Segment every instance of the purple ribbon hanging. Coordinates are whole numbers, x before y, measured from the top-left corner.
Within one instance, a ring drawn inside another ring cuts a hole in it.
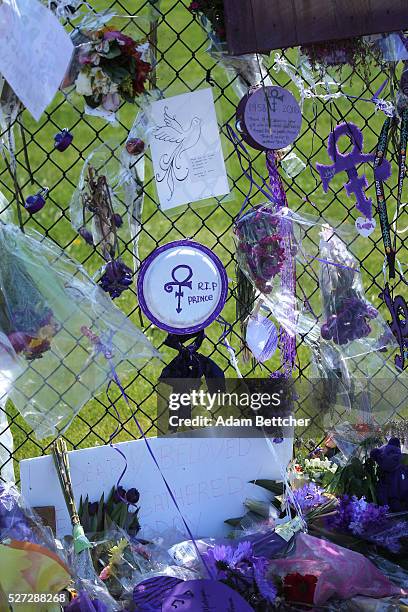
[[[84,326],[81,331],[91,342],[94,346],[95,354],[101,353],[107,360],[109,364],[112,376],[112,381],[116,383],[123,398],[131,413],[133,419],[136,425],[150,455],[159,472],[163,482],[178,513],[183,523],[195,549],[197,556],[201,561],[208,575],[211,579],[215,579],[208,565],[199,550],[197,543],[185,518],[174,494],[159,464],[148,440],[142,428],[131,407],[130,399],[122,385],[115,368],[113,361],[112,337],[113,332],[108,339],[108,343],[103,342],[101,338],[95,334],[88,328]],[[120,476],[118,485],[127,471],[127,461],[125,456],[117,447],[113,447],[125,460],[125,467]],[[111,405],[114,405],[108,395]],[[112,440],[114,433],[110,439]]]
[[[295,261],[293,255],[293,237],[292,222],[286,218],[281,218],[279,227],[283,242],[285,253],[285,260],[281,272],[281,286],[284,292],[289,293],[293,302],[293,308],[295,300],[296,272]],[[266,166],[268,171],[271,190],[278,210],[288,206],[286,194],[277,166],[277,154],[273,149],[266,152]],[[285,375],[291,376],[294,367],[296,356],[296,337],[291,335],[281,327],[280,333],[281,345],[281,361]]]

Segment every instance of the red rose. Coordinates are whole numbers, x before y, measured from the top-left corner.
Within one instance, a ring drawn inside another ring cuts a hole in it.
[[[285,599],[291,602],[303,603],[312,605],[317,582],[317,577],[313,575],[302,575],[298,573],[285,575],[283,586]]]

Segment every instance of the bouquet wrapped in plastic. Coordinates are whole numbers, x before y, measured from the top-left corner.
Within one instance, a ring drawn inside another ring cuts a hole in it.
[[[334,234],[334,229],[327,227],[322,230],[320,246],[321,267],[319,283],[322,296],[323,320],[321,327],[321,336],[323,340],[331,341],[337,345],[343,346],[355,341],[362,341],[371,343],[374,335],[375,348],[380,349],[386,347],[387,339],[385,335],[386,327],[377,310],[366,300],[360,272],[357,260],[350,252],[342,240]]]
[[[75,29],[72,36],[75,46],[75,50],[69,71],[64,80],[63,87],[74,84],[76,93],[84,96],[86,107],[86,112],[107,118],[111,120],[123,101],[134,103],[137,97],[145,93],[146,81],[152,68],[147,56],[149,52],[148,45],[121,31],[120,15],[106,11],[98,15],[91,14],[83,20]]]
[[[123,261],[120,256],[122,249],[121,244],[127,243],[129,238],[125,220],[127,216],[127,207],[124,203],[127,192],[132,189],[134,180],[129,168],[129,164],[124,164],[124,153],[121,154],[119,144],[113,141],[108,141],[95,149],[86,159],[82,169],[78,186],[72,197],[70,206],[71,220],[73,226],[87,243],[100,249],[102,256],[107,262],[101,271],[100,283],[103,289],[110,294],[113,299],[118,297],[132,284],[132,271]]]
[[[241,216],[235,225],[236,253],[237,262],[241,270],[259,292],[262,300],[282,326],[290,333],[304,335],[305,342],[315,349],[318,342],[340,348],[348,356],[361,355],[386,348],[395,344],[385,322],[374,307],[365,298],[360,271],[357,260],[347,248],[345,241],[347,230],[340,234],[316,217],[298,214],[284,207],[278,211],[270,205],[259,205]],[[285,259],[294,256],[299,278],[308,275],[319,281],[323,305],[318,303],[313,307],[308,300],[294,300],[292,295],[278,279]],[[290,223],[292,235],[290,246],[285,248],[282,237],[285,223]]]
[[[0,246],[2,254],[0,265],[0,291],[2,307],[0,326],[1,351],[9,356],[0,366],[3,377],[5,368],[10,378],[9,397],[40,439],[67,425],[86,402],[90,399],[111,379],[116,368],[121,375],[133,371],[137,363],[145,363],[158,354],[147,339],[92,281],[83,269],[53,243],[36,232],[24,234],[15,226],[1,224],[0,229]]]

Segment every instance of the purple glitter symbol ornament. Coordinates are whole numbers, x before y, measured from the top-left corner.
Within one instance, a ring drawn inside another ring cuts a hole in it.
[[[46,198],[49,190],[46,188],[42,188],[37,194],[29,196],[26,200],[24,207],[30,214],[34,214],[40,211],[44,207]]]
[[[368,181],[364,174],[359,176],[357,170],[358,164],[370,162],[374,162],[375,158],[375,154],[363,154],[363,135],[360,129],[354,123],[342,123],[335,128],[329,135],[327,148],[328,154],[334,163],[330,165],[316,164],[316,168],[320,175],[323,185],[324,192],[327,192],[331,181],[335,175],[341,172],[346,172],[348,176],[349,180],[344,186],[348,196],[356,195],[356,208],[368,219],[372,219],[372,199],[365,196],[365,190],[368,186]],[[391,175],[391,166],[389,160],[383,159],[382,161],[374,171],[376,179],[383,181],[387,180]],[[338,148],[338,140],[343,136],[348,136],[353,146],[351,153],[341,153]]]

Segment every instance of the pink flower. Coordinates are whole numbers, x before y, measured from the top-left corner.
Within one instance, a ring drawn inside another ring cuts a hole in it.
[[[108,579],[110,579],[109,578],[111,574],[110,566],[108,565],[102,569],[99,576],[100,580],[104,581]]]

